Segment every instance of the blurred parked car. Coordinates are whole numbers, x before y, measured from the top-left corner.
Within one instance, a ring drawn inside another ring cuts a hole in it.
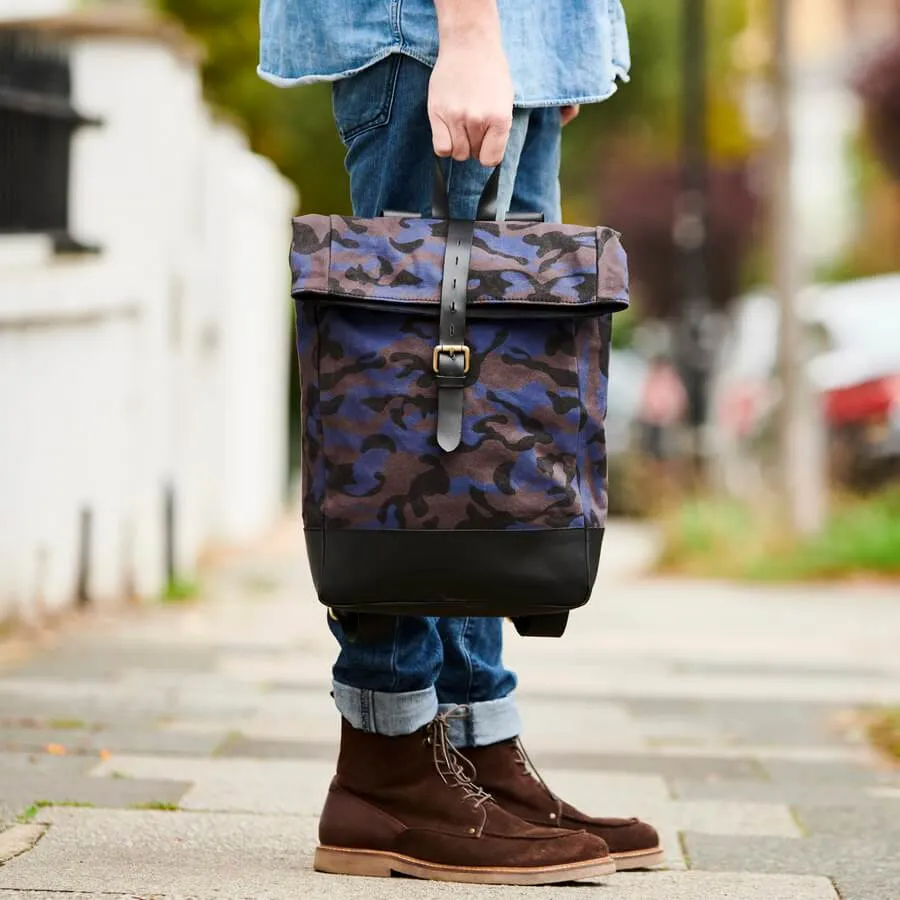
[[[819,394],[829,438],[829,455],[836,477],[852,487],[874,486],[900,473],[900,273],[832,285],[815,286],[804,291],[798,299],[801,318],[805,322],[813,350],[808,370],[812,384]],[[753,442],[770,431],[778,397],[776,370],[779,323],[777,305],[772,297],[758,292],[741,298],[733,313],[731,327],[720,348],[715,385],[717,427],[726,429],[733,439]]]

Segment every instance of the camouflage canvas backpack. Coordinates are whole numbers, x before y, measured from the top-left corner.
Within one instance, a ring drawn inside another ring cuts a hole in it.
[[[397,215],[371,219],[307,214],[294,220],[291,258],[302,398],[302,512],[311,571],[319,598],[349,629],[373,615],[498,616],[512,617],[522,634],[562,634],[569,611],[586,603],[595,581],[607,510],[604,426],[612,313],[627,306],[627,265],[618,234],[611,229],[517,221],[465,221]]]

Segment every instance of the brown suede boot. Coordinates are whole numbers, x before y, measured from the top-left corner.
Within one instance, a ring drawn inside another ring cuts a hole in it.
[[[610,874],[616,870],[604,841],[586,832],[534,827],[502,809],[470,779],[471,766],[450,745],[446,718],[440,716],[431,725],[409,736],[386,737],[355,730],[344,720],[337,774],[331,785],[319,826],[320,842],[313,865],[318,872],[387,877],[396,874],[443,881],[515,885],[560,883]]]
[[[656,829],[638,819],[596,818],[587,816],[555,796],[537,772],[517,738],[481,748],[467,748],[461,751],[475,767],[478,783],[488,790],[503,809],[535,825],[552,825],[562,829],[585,830],[603,839],[609,848],[618,870],[637,869],[658,865],[665,860]]]

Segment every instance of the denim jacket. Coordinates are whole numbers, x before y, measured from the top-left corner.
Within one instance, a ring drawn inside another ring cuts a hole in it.
[[[346,77],[394,53],[402,53],[433,66],[439,45],[434,0],[260,0],[261,41],[259,75],[281,87]],[[516,106],[533,107],[594,102],[608,98],[616,89],[616,78],[627,80],[630,59],[623,0],[498,0],[503,38],[515,87]]]

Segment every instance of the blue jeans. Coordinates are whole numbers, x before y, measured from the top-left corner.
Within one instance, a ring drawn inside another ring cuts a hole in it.
[[[333,672],[334,696],[338,709],[354,728],[387,735],[409,734],[431,721],[439,710],[462,704],[468,708],[468,716],[451,720],[451,737],[456,746],[484,746],[517,736],[521,727],[513,696],[517,678],[502,663],[503,620],[495,618],[405,618],[397,618],[392,637],[376,643],[350,643],[338,622],[328,621],[342,648]],[[345,147],[354,214],[369,218],[394,210],[430,215],[434,157],[426,104],[430,68],[410,58],[395,54],[360,73],[333,85],[334,115]],[[543,211],[546,221],[560,221],[560,111],[554,107],[515,110],[511,136],[501,171],[498,202],[501,217],[508,211]],[[463,163],[449,161],[446,172],[452,217],[473,218],[490,171],[472,159]]]

